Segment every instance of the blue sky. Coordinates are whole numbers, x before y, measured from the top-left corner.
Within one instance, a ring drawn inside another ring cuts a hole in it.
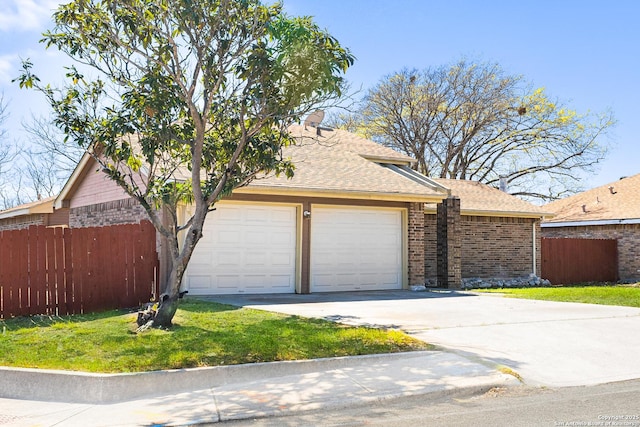
[[[357,62],[346,74],[353,88],[369,89],[385,75],[406,67],[419,69],[451,63],[462,57],[499,63],[507,73],[523,75],[534,87],[545,87],[547,93],[579,112],[612,110],[619,122],[611,133],[612,150],[596,174],[584,178],[585,188],[606,184],[621,177],[640,173],[640,146],[635,130],[640,110],[640,2],[633,0],[531,0],[515,1],[445,0],[284,0],[285,8],[290,15],[312,15],[320,26],[327,29],[355,54]],[[58,0],[0,0],[0,91],[9,102],[10,120],[5,124],[12,140],[26,141],[26,136],[20,129],[20,122],[34,114],[47,114],[46,106],[38,93],[21,91],[10,80],[18,75],[20,58],[30,58],[44,81],[58,81],[62,75],[63,58],[53,50],[47,51],[38,42],[41,33],[51,26],[49,18]]]

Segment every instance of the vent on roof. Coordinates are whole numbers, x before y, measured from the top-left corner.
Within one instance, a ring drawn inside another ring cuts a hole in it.
[[[499,190],[506,193],[508,191],[507,186],[508,188],[508,178],[504,176],[500,176],[499,181]]]
[[[325,113],[321,110],[317,110],[314,112],[309,114],[304,123],[305,129],[308,127],[318,128],[320,124],[324,118]]]
[[[618,192],[616,191],[615,191],[613,186],[609,186],[608,188],[611,194],[615,194]]]

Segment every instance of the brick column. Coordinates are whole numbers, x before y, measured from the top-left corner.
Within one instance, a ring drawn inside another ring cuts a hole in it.
[[[461,271],[461,236],[460,199],[454,196],[446,199],[437,205],[437,283],[438,287],[444,287],[452,289],[460,289],[462,284]]]
[[[424,285],[425,281],[425,270],[424,261],[425,257],[424,238],[424,207],[423,203],[410,203],[408,213],[408,279],[409,285]]]

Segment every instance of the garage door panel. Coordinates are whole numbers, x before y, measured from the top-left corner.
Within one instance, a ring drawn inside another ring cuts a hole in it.
[[[243,235],[238,231],[232,230],[221,229],[213,234],[212,244],[215,248],[215,246],[232,244],[241,240]],[[221,224],[217,226],[221,228],[225,226]]]
[[[282,266],[291,265],[294,261],[290,253],[272,253],[270,258],[271,260],[270,264],[274,266]]]
[[[210,275],[201,275],[193,274],[188,277],[188,285],[190,290],[192,289],[194,290],[209,289],[211,285],[210,280]]]
[[[402,289],[402,251],[403,239],[401,210],[395,209],[324,207],[314,206],[312,215],[311,260],[311,292],[361,290]]]
[[[260,267],[265,268],[268,264],[268,255],[263,252],[250,252],[244,254],[245,258],[244,265],[252,267]]]
[[[291,241],[295,241],[295,233],[287,230],[288,231],[279,231],[275,232],[270,235],[270,242],[272,246],[276,246],[289,247]]]
[[[257,245],[259,246],[268,244],[269,240],[269,234],[263,231],[256,227],[255,229],[249,230],[246,231],[243,237],[247,244],[252,245]]]
[[[240,274],[218,274],[213,276],[212,285],[219,291],[224,291],[236,293],[238,285],[240,279]]]
[[[292,276],[284,275],[269,275],[264,278],[262,282],[263,286],[261,293],[285,293],[289,292],[290,287],[295,285],[294,279]]]
[[[219,204],[206,220],[202,238],[195,250],[186,275],[185,282],[191,292],[197,294],[267,293],[271,292],[290,293],[295,292],[297,207],[289,206],[234,204]]]

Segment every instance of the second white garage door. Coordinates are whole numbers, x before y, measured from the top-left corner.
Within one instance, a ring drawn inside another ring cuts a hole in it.
[[[312,212],[311,235],[311,292],[322,292],[368,290],[402,289],[403,241],[402,228],[402,212],[398,209],[323,207],[314,206]]]
[[[185,284],[191,294],[277,293],[295,293],[296,261],[296,207],[237,203],[220,203],[207,217],[203,231],[203,237],[196,247],[185,276]]]

